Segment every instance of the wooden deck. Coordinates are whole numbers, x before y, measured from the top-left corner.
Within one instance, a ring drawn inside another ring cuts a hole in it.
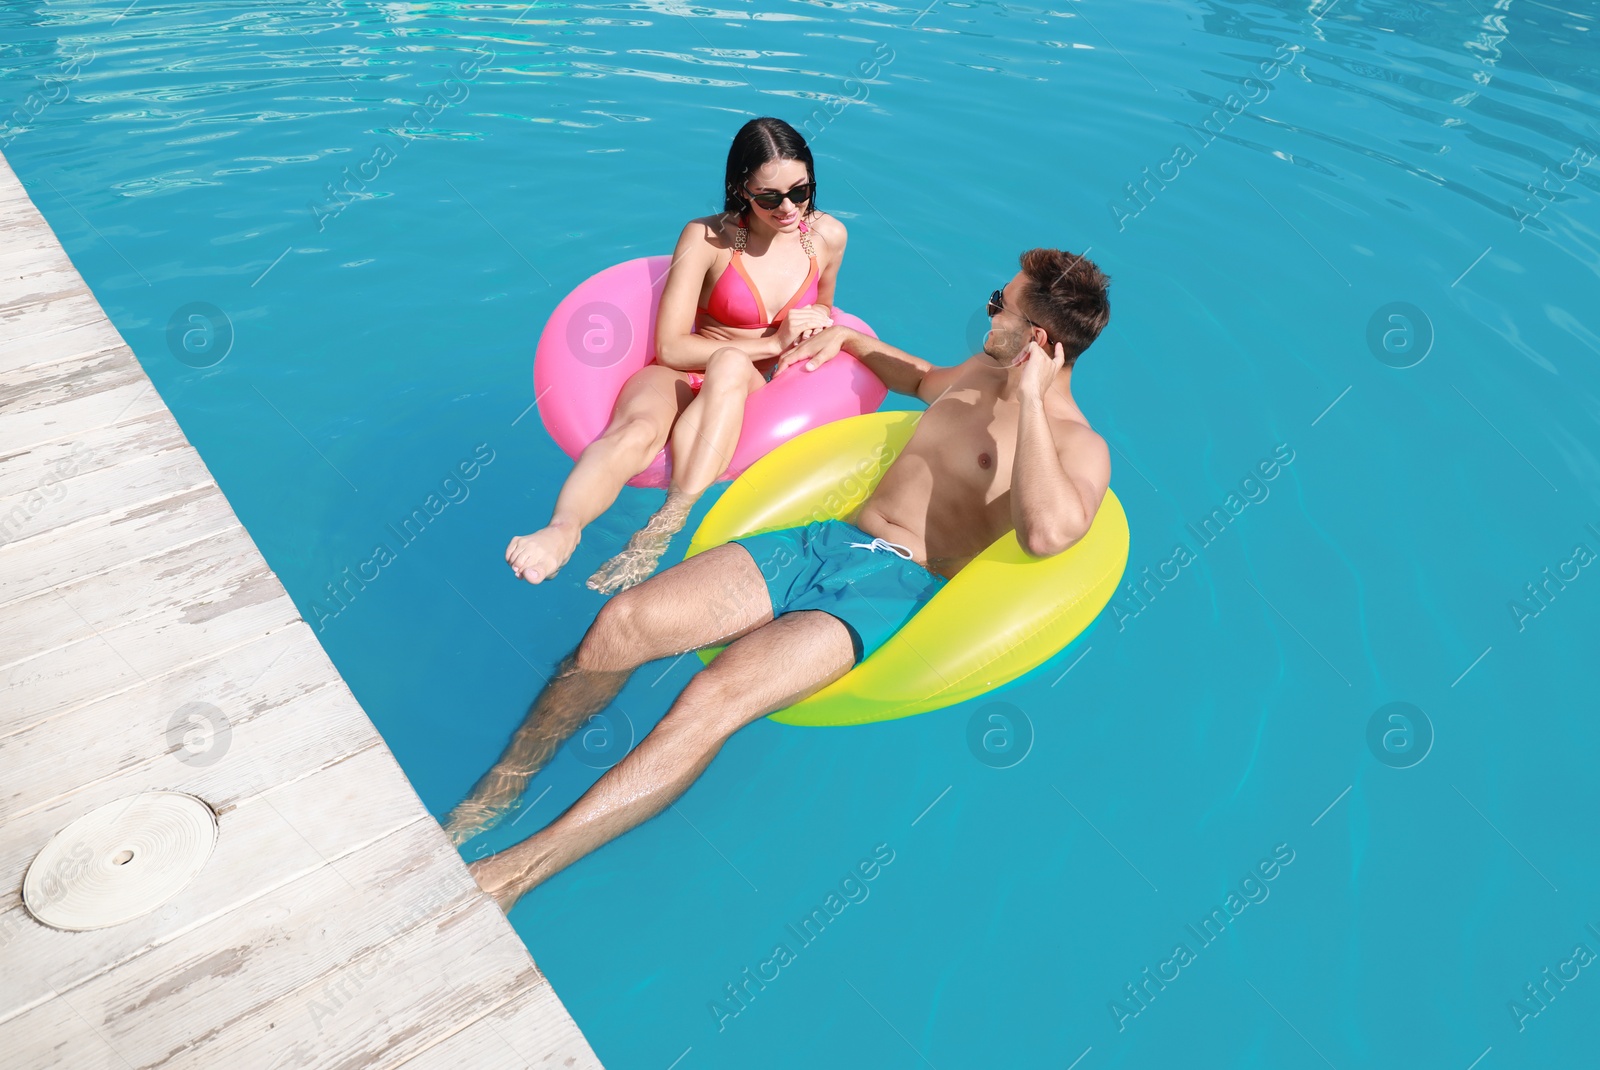
[[[9,1068],[455,1068],[600,1067],[589,1046],[495,904],[480,892],[162,402],[2,157],[0,164],[0,747],[0,1063]],[[217,849],[196,880],[158,912],[112,928],[69,934],[38,924],[21,904],[22,876],[34,856],[61,827],[97,806],[157,787],[201,797],[220,815]],[[228,721],[227,738],[204,753],[171,738],[173,714],[190,702],[213,705]]]

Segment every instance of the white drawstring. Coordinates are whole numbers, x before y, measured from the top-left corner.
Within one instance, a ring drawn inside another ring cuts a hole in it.
[[[875,537],[870,543],[852,542],[847,545],[852,548],[865,548],[870,551],[887,550],[907,560],[912,560],[914,555],[908,548],[879,537]]]

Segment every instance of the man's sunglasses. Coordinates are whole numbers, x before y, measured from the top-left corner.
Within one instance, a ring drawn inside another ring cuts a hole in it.
[[[814,184],[808,182],[797,185],[786,192],[774,192],[752,193],[745,191],[753,202],[767,210],[777,210],[786,199],[798,206],[803,205],[811,199]]]
[[[1005,309],[1003,294],[1003,290],[996,288],[989,297],[987,304],[987,314],[992,317]],[[1020,313],[1014,313],[1034,327],[1043,327]],[[1047,337],[1050,332],[1046,331]]]

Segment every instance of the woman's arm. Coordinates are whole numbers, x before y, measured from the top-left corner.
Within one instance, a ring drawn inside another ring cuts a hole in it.
[[[740,338],[735,342],[700,336],[693,332],[699,295],[706,275],[715,264],[717,250],[710,240],[710,229],[704,222],[697,220],[686,225],[677,243],[656,319],[656,350],[659,363],[678,370],[697,371],[705,369],[711,355],[719,349],[732,344],[754,358],[775,356],[782,351],[775,337],[750,339]]]

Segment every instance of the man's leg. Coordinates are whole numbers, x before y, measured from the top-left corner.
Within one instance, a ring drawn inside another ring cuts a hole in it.
[[[530,779],[587,718],[608,706],[638,665],[741,636],[773,619],[764,578],[747,551],[733,544],[706,551],[614,596],[602,608],[576,651],[568,657],[531,706],[525,720],[498,761],[448,817],[444,828],[457,845],[492,826],[514,806]]]
[[[584,855],[663,810],[689,787],[734,732],[757,718],[790,705],[843,675],[853,666],[854,654],[850,633],[838,619],[818,610],[789,613],[739,639],[694,677],[659,724],[639,744],[553,822],[529,838],[470,867],[477,882],[509,911],[522,894]]]

